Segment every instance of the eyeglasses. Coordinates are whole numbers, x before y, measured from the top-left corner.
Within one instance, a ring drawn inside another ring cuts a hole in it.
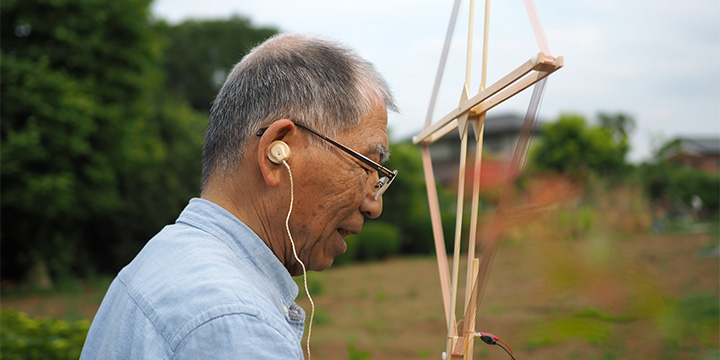
[[[379,181],[373,186],[376,190],[374,198],[376,201],[386,191],[398,173],[398,170],[390,170],[376,162],[361,154],[329,138],[306,126],[300,123],[293,121],[295,125],[308,131],[335,146],[351,156],[367,167],[371,170],[376,171],[379,175]],[[261,136],[267,129],[267,127],[263,127],[257,131],[256,135]]]

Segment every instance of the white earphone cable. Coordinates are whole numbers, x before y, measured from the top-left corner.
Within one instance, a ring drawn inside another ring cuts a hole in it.
[[[308,333],[306,345],[308,356],[308,360],[311,360],[310,341],[315,309],[314,302],[309,292],[307,277],[307,271],[304,263],[299,258],[297,254],[295,244],[289,228],[289,220],[292,212],[294,199],[294,194],[292,173],[288,163],[284,159],[282,163],[288,170],[290,182],[290,204],[285,223],[287,233],[291,243],[294,256],[296,260],[301,265],[303,272],[304,288],[311,305],[311,316],[308,325]]]

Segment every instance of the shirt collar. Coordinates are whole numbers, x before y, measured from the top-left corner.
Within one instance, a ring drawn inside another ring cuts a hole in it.
[[[184,223],[212,234],[232,249],[242,262],[250,262],[265,279],[258,282],[259,286],[264,287],[271,293],[281,293],[283,303],[292,303],[298,294],[298,287],[287,270],[275,255],[262,240],[248,227],[224,208],[210,201],[199,198],[193,198],[177,219],[177,223]]]

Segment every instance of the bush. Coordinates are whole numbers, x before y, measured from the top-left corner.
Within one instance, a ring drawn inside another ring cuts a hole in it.
[[[0,347],[2,351],[2,358],[8,360],[21,359],[25,360],[40,359],[78,359],[79,357],[89,329],[90,323],[85,320],[74,322],[47,318],[37,319],[31,319],[24,314],[14,309],[0,311],[2,331],[0,333]]]
[[[717,215],[720,210],[720,176],[695,169],[672,164],[665,161],[660,161],[656,163],[645,163],[639,169],[640,177],[648,195],[656,206],[668,212],[671,217],[682,215],[693,208],[693,197],[699,199],[701,206],[699,216],[703,218],[711,218]]]
[[[600,126],[588,126],[583,116],[577,115],[563,114],[556,122],[545,125],[543,138],[531,154],[533,166],[540,171],[549,171],[570,174],[577,177],[582,178],[594,173],[612,179],[619,180],[630,169],[624,158],[629,150],[626,134],[618,136],[616,131]]]
[[[367,222],[363,228],[362,232],[358,235],[352,235],[347,238],[348,244],[348,251],[354,256],[354,260],[365,261],[379,260],[399,253],[401,245],[399,230],[392,224],[381,222]],[[350,250],[351,245],[356,249]]]

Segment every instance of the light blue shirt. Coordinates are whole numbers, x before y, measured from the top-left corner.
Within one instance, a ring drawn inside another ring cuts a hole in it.
[[[261,239],[229,212],[211,202],[200,199],[192,199],[174,224],[167,226],[146,244],[133,261],[122,269],[111,285],[91,325],[81,356],[82,360],[93,359],[303,359],[301,340],[304,328],[305,312],[294,301],[299,290],[289,273]]]

